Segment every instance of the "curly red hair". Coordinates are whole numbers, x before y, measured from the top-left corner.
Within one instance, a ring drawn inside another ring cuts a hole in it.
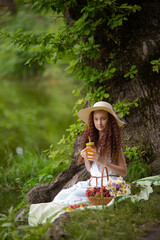
[[[106,156],[108,160],[110,158],[111,158],[111,162],[115,164],[118,164],[118,159],[121,149],[121,139],[122,141],[121,134],[121,130],[115,118],[109,113],[108,114],[108,119],[107,126],[105,132],[105,134],[99,140],[99,133],[97,129],[95,128],[93,118],[93,112],[91,112],[91,114],[89,116],[88,123],[82,135],[81,148],[82,149],[84,149],[86,146],[87,141],[88,143],[88,137],[90,136],[91,141],[95,143],[97,149],[100,149],[100,155],[102,156]],[[79,165],[83,163],[83,159],[80,154],[78,159],[78,163],[77,164]]]

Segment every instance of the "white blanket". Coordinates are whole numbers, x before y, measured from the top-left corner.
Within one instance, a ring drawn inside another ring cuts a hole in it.
[[[94,178],[89,180],[80,182],[74,185],[73,187],[66,189],[61,190],[60,192],[55,198],[52,202],[46,203],[32,204],[30,207],[28,219],[29,225],[33,226],[37,226],[39,224],[43,224],[47,222],[52,222],[57,218],[63,213],[65,212],[67,207],[70,205],[84,203],[88,202],[88,198],[85,196],[86,190],[89,186],[89,181],[91,184],[91,186],[95,186],[96,183]],[[120,201],[126,198],[130,197],[133,202],[141,200],[141,199],[148,200],[150,193],[154,192],[151,186],[152,182],[155,185],[160,185],[160,175],[156,175],[158,176],[153,176],[145,178],[135,181],[133,182],[136,182],[144,187],[142,191],[141,191],[139,195],[133,195],[121,196]],[[92,171],[93,169],[94,174],[97,173],[96,175],[99,176],[101,175],[101,172],[97,165],[94,165]],[[78,209],[82,209],[81,210],[85,208],[102,208],[102,206],[88,206],[86,207],[82,207]],[[113,198],[111,202],[107,205],[105,206],[111,206],[114,202],[115,198]],[[100,179],[98,181],[98,187],[101,184]],[[110,177],[110,179],[114,179],[117,177]],[[103,185],[105,186],[105,181]]]

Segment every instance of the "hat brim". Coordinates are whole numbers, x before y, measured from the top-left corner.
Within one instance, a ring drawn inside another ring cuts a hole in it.
[[[125,124],[125,123],[118,119],[117,115],[115,113],[112,109],[105,107],[96,106],[94,107],[85,108],[79,111],[78,114],[77,114],[80,119],[86,123],[88,123],[88,119],[91,112],[99,110],[103,110],[108,112],[113,116],[114,116],[117,121],[117,122],[120,128],[121,127]]]

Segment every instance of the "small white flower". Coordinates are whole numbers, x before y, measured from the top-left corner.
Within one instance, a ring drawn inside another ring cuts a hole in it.
[[[111,192],[110,194],[111,196],[115,196],[115,192]]]
[[[121,185],[125,185],[125,181],[123,181],[122,180]]]
[[[112,191],[115,191],[116,189],[115,185],[114,187],[113,185],[111,188]]]
[[[123,190],[124,188],[123,184],[122,186],[121,184],[120,190]]]
[[[125,195],[129,195],[131,191],[129,191],[131,190],[127,188],[123,190],[123,194]]]
[[[106,185],[108,187],[110,187],[110,182],[107,182]]]
[[[124,180],[123,179],[122,177],[119,177],[118,180],[120,183]]]
[[[23,149],[21,147],[17,147],[16,149],[16,153],[19,155],[22,155],[23,153]]]
[[[122,195],[121,191],[118,191],[117,193],[117,197],[118,196]]]

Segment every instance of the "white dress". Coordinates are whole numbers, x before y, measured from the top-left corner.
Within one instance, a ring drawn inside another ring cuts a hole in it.
[[[92,177],[88,180],[79,182],[73,186],[67,189],[62,189],[57,195],[52,202],[47,203],[43,203],[33,204],[30,206],[29,215],[28,219],[29,225],[33,226],[37,225],[41,223],[46,223],[47,219],[51,221],[54,217],[57,212],[66,206],[89,201],[88,200],[88,199],[85,195],[87,188],[91,186],[94,187],[96,186],[96,178]],[[97,186],[100,187],[101,185],[101,177],[103,166],[103,165],[96,163],[98,162],[93,162],[90,170],[91,176],[95,176],[100,178],[98,178],[97,179]],[[116,180],[117,178],[115,174],[109,170],[108,169],[108,174],[115,175],[115,177],[113,176],[109,176],[109,180]],[[103,184],[104,185],[106,185],[107,180],[106,173],[104,173]]]

